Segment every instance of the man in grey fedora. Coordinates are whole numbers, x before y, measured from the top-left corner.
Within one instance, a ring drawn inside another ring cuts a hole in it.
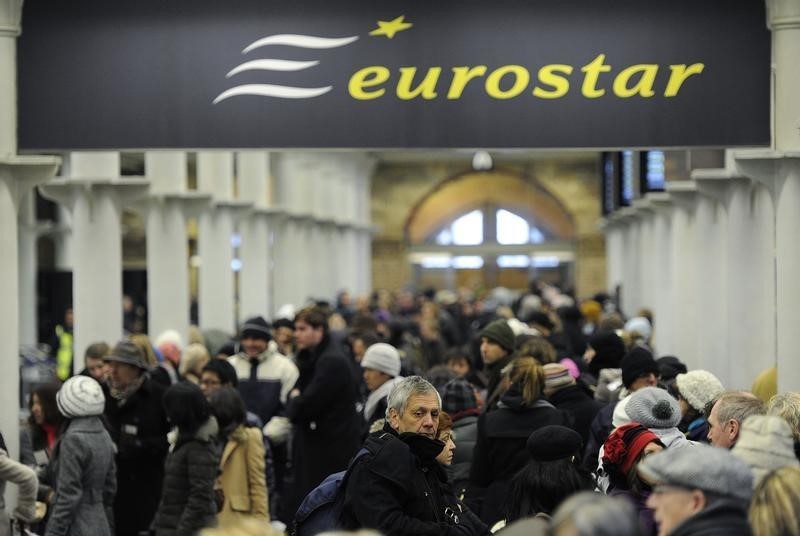
[[[118,536],[135,536],[147,533],[158,506],[161,494],[164,462],[168,450],[167,435],[169,428],[162,402],[165,388],[150,377],[148,364],[141,350],[132,342],[126,339],[119,342],[105,358],[110,368],[110,394],[106,401],[105,412],[109,425],[111,435],[117,447],[116,461],[117,469],[117,492],[114,503],[115,531]]]

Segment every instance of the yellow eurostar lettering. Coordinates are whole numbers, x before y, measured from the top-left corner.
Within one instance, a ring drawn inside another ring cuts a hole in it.
[[[383,66],[369,66],[361,69],[352,75],[349,81],[348,88],[349,93],[354,99],[363,100],[369,100],[378,98],[385,94],[385,89],[382,88],[371,91],[365,91],[366,88],[378,86],[388,81],[390,77],[390,70]]]
[[[530,74],[527,69],[519,65],[506,65],[500,67],[488,75],[485,84],[485,88],[488,95],[493,98],[498,99],[509,99],[518,96],[527,88],[530,81]],[[500,87],[500,83],[503,77],[508,74],[514,75],[514,82],[509,90],[503,90]]]
[[[397,87],[397,97],[403,100],[409,100],[420,96],[428,101],[437,97],[436,87],[441,71],[441,67],[433,67],[429,68],[424,78],[417,87],[412,89],[411,85],[417,70],[416,67],[399,68],[401,74]]]
[[[664,94],[665,97],[673,97],[677,95],[683,84],[690,76],[702,73],[705,66],[703,63],[695,63],[691,65],[681,64],[670,65],[671,73]]]
[[[453,100],[458,99],[462,96],[463,92],[469,81],[477,77],[484,76],[487,70],[487,65],[478,65],[480,66],[468,67],[452,67],[453,76],[447,96],[448,99]]]
[[[560,98],[567,94],[569,90],[569,82],[566,76],[571,75],[573,71],[573,66],[562,64],[550,64],[542,67],[538,72],[538,79],[541,84],[552,87],[552,89],[546,89],[538,86],[534,88],[533,93],[534,96],[545,99],[553,99]],[[563,73],[563,76],[555,73]]]
[[[538,99],[558,99],[568,95],[572,86],[570,79],[578,67],[572,65],[555,63],[541,66],[538,71],[536,81],[531,86],[531,72],[525,67],[517,64],[501,65],[492,71],[485,65],[451,67],[450,80],[442,80],[442,97],[447,87],[446,96],[447,100],[459,100],[472,80],[483,78],[483,92],[490,98],[500,100],[512,99],[527,91]],[[438,88],[442,73],[443,67],[428,67],[423,76],[418,67],[398,67],[399,77],[392,81],[392,73],[387,66],[374,65],[362,68],[351,75],[348,85],[349,94],[356,100],[373,100],[387,95],[387,84],[394,85],[395,96],[401,100],[423,99],[430,100],[439,98]],[[615,98],[626,99],[634,97],[651,98],[662,88],[656,86],[658,72],[662,65],[649,63],[628,65],[614,75],[613,79],[601,80],[601,74],[612,72],[612,66],[606,63],[606,55],[601,53],[579,68],[583,75],[580,92],[584,98],[595,99],[604,96],[608,88]],[[663,93],[663,97],[676,97],[689,77],[703,73],[705,67],[703,63],[669,65],[671,71]]]
[[[644,97],[651,97],[655,95],[653,87],[658,69],[658,65],[652,64],[637,64],[628,67],[621,71],[615,78],[613,84],[613,93],[617,96],[623,98],[628,98],[637,95]],[[640,80],[632,86],[634,87],[628,87],[631,78],[641,72]]]
[[[605,94],[605,89],[597,89],[597,85],[599,76],[602,72],[611,72],[611,66],[604,64],[605,58],[605,54],[599,54],[595,59],[581,68],[585,75],[582,87],[582,95],[588,98],[599,98]]]

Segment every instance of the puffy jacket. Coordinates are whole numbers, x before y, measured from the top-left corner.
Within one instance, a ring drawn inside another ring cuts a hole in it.
[[[219,450],[215,441],[218,429],[215,418],[210,417],[193,436],[186,438],[179,436],[174,448],[167,459],[161,500],[156,515],[154,524],[156,536],[192,536],[202,528],[214,525],[217,509],[215,500],[214,483],[218,472],[219,460]],[[128,507],[135,508],[135,504]]]

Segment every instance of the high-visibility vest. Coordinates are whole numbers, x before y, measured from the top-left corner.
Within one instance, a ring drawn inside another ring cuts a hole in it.
[[[73,334],[64,329],[61,325],[56,326],[56,332],[59,342],[59,346],[56,355],[56,373],[58,378],[63,381],[69,378],[72,374],[73,344]]]

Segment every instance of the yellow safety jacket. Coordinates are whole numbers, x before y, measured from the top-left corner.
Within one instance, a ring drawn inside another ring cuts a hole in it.
[[[73,346],[73,334],[64,329],[62,326],[58,325],[56,329],[59,345],[56,355],[56,373],[58,378],[63,381],[69,378],[72,374]]]

